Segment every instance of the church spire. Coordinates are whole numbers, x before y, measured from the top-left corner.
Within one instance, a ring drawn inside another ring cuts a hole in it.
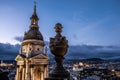
[[[38,24],[39,19],[36,12],[36,2],[34,2],[34,10],[33,14],[30,18],[31,22],[31,25]]]
[[[36,15],[36,2],[34,2],[34,15]]]

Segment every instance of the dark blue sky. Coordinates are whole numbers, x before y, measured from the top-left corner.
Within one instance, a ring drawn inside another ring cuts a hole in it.
[[[55,35],[54,28],[53,28],[56,23],[59,22],[63,24],[63,35],[65,35],[69,41],[69,44],[74,45],[86,44],[93,45],[120,45],[120,35],[119,37],[120,31],[120,0],[36,0],[37,2],[37,13],[40,19],[39,24],[41,33],[43,34],[44,38],[45,41],[49,41],[49,37],[53,37]],[[33,12],[33,10],[34,0],[0,0],[0,42],[3,43],[9,42],[8,43],[14,44],[19,43],[13,39],[15,38],[13,37],[19,37],[24,35],[24,32],[28,30],[29,28],[30,22],[29,18],[30,18]]]

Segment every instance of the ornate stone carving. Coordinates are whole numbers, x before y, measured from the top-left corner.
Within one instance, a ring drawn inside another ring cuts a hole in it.
[[[50,73],[48,78],[45,79],[48,80],[66,80],[64,79],[68,80],[70,76],[70,73],[65,69],[64,68],[62,63],[64,59],[64,55],[66,54],[68,47],[68,40],[67,42],[66,37],[61,35],[62,29],[62,24],[58,23],[55,25],[55,29],[56,35],[54,38],[50,38],[50,47],[49,45],[51,53],[54,55],[54,58],[56,62],[56,66],[54,70]]]

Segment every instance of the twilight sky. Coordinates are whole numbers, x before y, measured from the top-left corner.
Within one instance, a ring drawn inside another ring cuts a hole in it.
[[[37,2],[37,13],[40,19],[39,24],[41,33],[43,34],[44,38],[45,41],[49,41],[49,37],[53,37],[55,35],[54,28],[53,28],[56,23],[59,22],[63,24],[63,35],[65,35],[69,41],[69,44],[74,45],[86,44],[91,45],[105,45],[103,46],[110,45],[115,45],[119,46],[120,44],[120,0],[36,0]],[[30,18],[33,12],[34,0],[0,0],[0,43],[9,43],[14,44],[19,43],[13,38],[23,36],[25,31],[26,31],[29,29],[30,21],[29,17]]]

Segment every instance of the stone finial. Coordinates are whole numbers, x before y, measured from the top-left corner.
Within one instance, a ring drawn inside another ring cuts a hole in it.
[[[62,32],[62,28],[63,28],[61,23],[57,23],[54,28],[56,33],[59,34]]]
[[[56,60],[56,65],[54,69],[50,72],[49,77],[45,80],[70,80],[68,78],[70,77],[70,73],[63,67],[63,63],[64,57],[67,52],[68,46],[68,40],[67,42],[66,37],[61,35],[62,29],[63,28],[62,25],[63,24],[57,23],[54,28],[55,28],[55,32],[57,33],[55,37],[54,38],[50,38],[50,43],[49,47],[51,52],[54,56],[55,62]]]

